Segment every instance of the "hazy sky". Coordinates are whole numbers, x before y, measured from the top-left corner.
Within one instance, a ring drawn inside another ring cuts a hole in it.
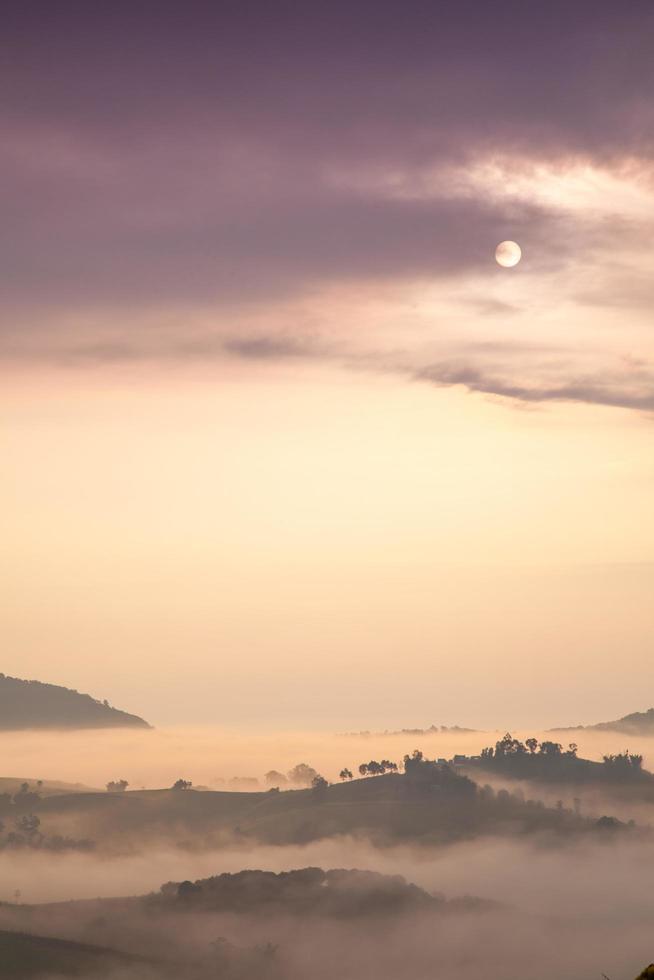
[[[397,727],[405,724],[540,725],[610,717],[652,704],[654,413],[653,273],[654,7],[650,1],[521,0],[151,3],[125,5],[33,2],[4,13],[0,144],[0,370],[2,386],[1,531],[3,671],[88,690],[158,722],[194,721],[271,726]],[[494,246],[507,237],[521,243],[524,260],[509,271],[493,262]]]

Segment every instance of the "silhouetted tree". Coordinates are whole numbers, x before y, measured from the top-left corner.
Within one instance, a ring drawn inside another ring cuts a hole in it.
[[[36,792],[31,791],[28,782],[23,782],[20,787],[19,791],[14,796],[13,800],[14,804],[22,809],[26,809],[31,807],[40,801],[40,795]]]
[[[551,741],[543,741],[540,746],[539,754],[546,756],[551,758],[561,756],[562,752],[562,745],[559,743]]]
[[[363,775],[381,775],[387,772],[396,772],[398,768],[398,765],[388,760],[383,760],[379,762],[375,760],[371,760],[370,762],[361,764],[359,767],[359,772]]]
[[[39,831],[41,821],[38,816],[31,814],[29,815],[24,815],[17,819],[15,825],[18,832],[26,837],[28,843],[33,843]]]
[[[349,780],[353,779],[353,774],[348,768],[344,768],[339,772],[339,777],[342,781]]]
[[[313,779],[311,785],[313,790],[319,792],[325,790],[329,785],[327,780],[321,775],[317,774]]]
[[[305,763],[300,763],[291,769],[288,773],[288,781],[296,785],[303,786],[311,785],[313,779],[318,775],[317,771]]]
[[[187,780],[182,779],[180,778],[173,784],[172,789],[175,790],[186,790],[192,787],[192,782]]]
[[[287,784],[288,781],[285,775],[275,770],[271,770],[266,773],[264,777],[266,784],[272,787],[279,787]]]
[[[626,775],[634,771],[640,771],[642,767],[643,755],[632,754],[626,749],[623,753],[604,755],[603,758],[604,765],[608,768]]]
[[[127,788],[129,784],[127,780],[122,779],[117,781],[111,781],[106,784],[106,788],[107,792],[113,793],[118,792],[124,792]]]

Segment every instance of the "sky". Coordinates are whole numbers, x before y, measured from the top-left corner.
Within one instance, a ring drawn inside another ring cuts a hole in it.
[[[5,672],[86,690],[162,725],[190,722],[262,729],[395,727],[456,723],[473,727],[542,726],[614,717],[652,705],[654,419],[652,102],[654,6],[648,1],[568,0],[287,2],[49,4],[35,0],[4,13],[0,141],[1,623]],[[494,262],[495,246],[506,238],[520,242],[523,261],[510,270]]]

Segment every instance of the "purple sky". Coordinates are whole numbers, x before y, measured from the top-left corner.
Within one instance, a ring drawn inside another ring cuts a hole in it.
[[[651,230],[622,218],[594,220],[525,193],[506,198],[467,178],[475,166],[501,158],[505,184],[539,165],[558,173],[585,164],[609,173],[649,172],[653,147],[654,7],[646,0],[618,4],[604,0],[397,2],[350,3],[25,3],[5,12],[0,189],[3,219],[0,324],[5,356],[29,360],[106,361],[163,357],[169,362],[224,354],[277,358],[300,349],[308,356],[352,358],[347,338],[327,324],[319,334],[293,319],[280,328],[290,302],[326,289],[424,282],[469,283],[475,298],[496,242],[508,237],[519,239],[532,273],[559,295],[556,277],[581,255],[587,273],[574,298],[580,316],[599,303],[645,309],[654,297],[646,276],[629,279],[628,269],[606,281],[598,251],[638,249]],[[466,385],[480,374],[479,389],[558,397],[649,407],[650,380],[618,379],[618,395],[606,390],[617,370],[593,341],[590,362],[571,365],[554,381],[519,358],[490,378],[488,365],[448,341],[432,352],[414,351],[395,366],[411,376],[446,380],[454,371]],[[363,356],[372,365],[385,348],[370,342]],[[160,330],[162,308],[173,311],[177,321]],[[488,296],[488,309],[516,307]],[[491,327],[485,340],[509,340]],[[202,329],[188,326],[201,308]],[[252,337],[246,321],[253,316],[258,324]],[[355,309],[350,333],[359,333]]]

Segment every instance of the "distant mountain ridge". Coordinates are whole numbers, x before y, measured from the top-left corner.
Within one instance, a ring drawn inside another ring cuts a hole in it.
[[[602,722],[586,726],[572,726],[565,728],[550,729],[552,731],[577,731],[581,730],[592,731],[611,731],[628,735],[654,735],[654,707],[642,712],[634,712],[614,721]]]
[[[47,728],[74,729],[127,727],[151,728],[144,719],[112,707],[108,703],[97,700],[88,695],[64,687],[32,680],[24,680],[0,674],[0,730],[18,730]]]
[[[372,731],[366,730],[338,733],[338,737],[350,737],[365,738],[376,737],[409,735],[414,736],[427,736],[437,734],[451,733],[458,734],[477,734],[479,730],[458,726],[459,725],[447,726],[443,725],[439,726],[433,724],[427,728],[406,728],[399,730]]]

